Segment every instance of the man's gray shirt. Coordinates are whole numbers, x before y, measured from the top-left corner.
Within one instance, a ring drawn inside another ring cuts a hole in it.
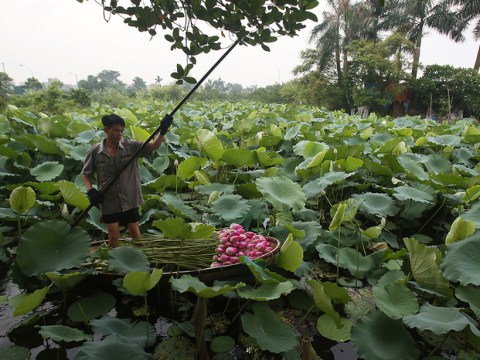
[[[89,149],[83,166],[82,173],[90,178],[96,173],[97,181],[97,186],[99,190],[103,187],[132,156],[142,145],[142,142],[135,141],[128,139],[122,139],[119,144],[115,158],[109,155],[105,146],[105,140],[93,146]],[[133,160],[127,167],[102,195],[103,198],[100,209],[102,214],[108,214],[122,212],[138,207],[143,201],[141,190],[141,184],[137,160]],[[152,153],[147,145],[138,156],[148,156]]]

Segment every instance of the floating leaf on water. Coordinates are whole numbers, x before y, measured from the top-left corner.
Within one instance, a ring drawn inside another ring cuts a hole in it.
[[[138,248],[131,246],[122,246],[110,250],[109,252],[108,265],[109,269],[118,273],[141,272],[150,272],[150,263],[147,256]]]
[[[352,325],[351,321],[345,318],[340,318],[340,326],[337,327],[335,321],[332,317],[327,314],[324,314],[317,319],[316,327],[318,332],[323,336],[331,340],[339,342],[344,342],[350,340],[351,336],[351,329]]]
[[[124,359],[147,360],[152,360],[152,354],[146,353],[142,347],[134,342],[126,343],[115,337],[108,337],[100,342],[85,342],[80,348],[74,360],[93,360],[91,359],[100,360]]]
[[[156,339],[155,328],[150,324],[144,321],[136,321],[129,319],[124,319],[114,318],[107,315],[99,319],[92,320],[90,323],[95,333],[99,333],[107,337],[111,336],[116,337],[121,341],[125,343],[134,343],[139,345],[142,347],[153,345]]]
[[[405,286],[397,283],[391,283],[384,286],[373,286],[373,293],[377,307],[387,315],[393,319],[401,319],[403,316],[415,314],[418,310],[419,306],[415,294]]]
[[[232,337],[228,336],[218,336],[214,338],[213,338],[210,344],[210,347],[213,352],[218,353],[225,353],[230,351],[234,348],[235,344],[235,340]]]
[[[3,360],[26,360],[31,358],[31,354],[30,350],[26,347],[22,346],[10,345],[12,346],[8,346],[1,348],[0,349],[0,358]]]
[[[71,320],[79,322],[85,322],[94,319],[103,315],[107,313],[115,306],[116,300],[114,296],[108,293],[99,293],[86,297],[81,298],[70,305],[67,311],[67,315]]]
[[[52,325],[48,326],[39,326],[39,334],[45,339],[51,339],[57,342],[61,341],[70,342],[82,341],[87,340],[87,341],[92,339],[92,336],[84,333],[84,332],[78,329],[66,326],[60,325]]]

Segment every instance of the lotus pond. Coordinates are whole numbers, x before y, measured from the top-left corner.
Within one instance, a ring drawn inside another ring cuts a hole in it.
[[[102,244],[107,232],[95,207],[76,227],[69,226],[89,204],[79,174],[87,149],[102,138],[101,116],[112,111],[127,119],[126,136],[144,141],[174,103],[131,103],[117,109],[95,105],[88,112],[47,115],[10,106],[0,117],[0,278],[0,358],[5,359],[133,359],[245,359],[400,359],[480,359],[480,276],[480,127],[476,119],[464,119],[448,125],[417,117],[379,118],[372,114],[367,119],[311,107],[246,103],[189,103],[176,114],[173,126],[155,157],[139,159],[145,203],[141,207],[141,229],[146,239],[156,238],[155,253],[168,256],[152,262],[151,253],[126,240],[113,251]],[[220,230],[234,223],[241,224],[246,230],[280,240],[278,252],[267,260],[238,256],[242,271],[223,278],[205,280],[195,274],[171,275],[171,271],[200,267],[198,253],[186,251],[202,240],[209,249]]]

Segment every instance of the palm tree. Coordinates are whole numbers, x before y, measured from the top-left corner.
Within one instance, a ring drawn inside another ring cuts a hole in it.
[[[415,44],[415,48],[412,67],[412,77],[416,79],[418,71],[423,37],[427,29],[434,29],[444,34],[449,31],[453,25],[458,23],[458,16],[451,4],[449,0],[392,0],[384,3],[386,4],[381,17],[381,28],[385,30],[392,30],[397,31],[403,34],[411,41]],[[464,0],[468,2],[472,0]]]
[[[377,39],[376,24],[377,18],[374,13],[374,4],[365,2],[353,4],[348,0],[327,0],[331,10],[322,12],[323,21],[314,27],[311,33],[309,42],[315,42],[319,57],[318,62],[318,70],[323,71],[333,65],[336,70],[338,82],[341,82],[342,77],[348,72],[348,54],[344,47],[354,40],[361,39],[369,39],[373,40]]]
[[[473,33],[475,40],[480,40],[480,0],[450,0],[452,5],[459,6],[458,13],[459,19],[464,22],[460,24],[460,28],[456,30],[449,32],[449,34],[454,40],[459,41],[464,41],[463,32],[471,21],[477,21],[473,29]],[[475,70],[480,70],[480,44],[479,47],[474,67]]]

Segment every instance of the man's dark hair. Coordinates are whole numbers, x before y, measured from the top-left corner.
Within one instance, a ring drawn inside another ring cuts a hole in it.
[[[110,114],[108,115],[104,115],[102,118],[102,122],[104,126],[109,127],[113,126],[114,125],[120,125],[125,127],[125,121],[119,116],[115,114]]]

